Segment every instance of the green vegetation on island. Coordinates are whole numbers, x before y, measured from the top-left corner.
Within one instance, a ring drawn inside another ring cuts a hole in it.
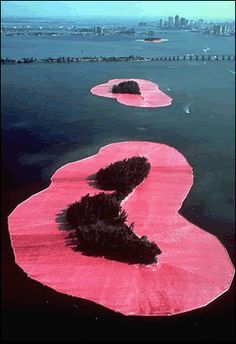
[[[132,94],[136,94],[140,95],[141,94],[139,86],[137,82],[136,81],[128,80],[130,81],[125,81],[121,82],[118,84],[113,86],[112,89],[112,93]]]
[[[157,37],[148,37],[150,38],[145,38],[144,41],[161,41],[161,38]]]
[[[156,256],[162,252],[155,242],[150,242],[145,235],[139,238],[133,231],[134,223],[129,226],[126,223],[127,215],[120,205],[121,201],[139,184],[147,177],[150,169],[150,165],[145,157],[132,157],[132,158],[121,160],[114,163],[105,168],[100,169],[96,174],[94,180],[97,187],[106,190],[116,190],[112,194],[100,193],[94,196],[87,195],[81,198],[80,202],[76,202],[69,206],[66,212],[66,220],[71,228],[77,230],[75,235],[78,240],[78,249],[87,255],[102,256],[111,259],[131,263],[150,264],[156,261]]]

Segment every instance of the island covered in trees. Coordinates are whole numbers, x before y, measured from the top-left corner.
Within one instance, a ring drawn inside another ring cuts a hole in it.
[[[128,80],[130,81],[125,81],[118,83],[120,84],[114,85],[113,85],[112,89],[112,93],[132,94],[136,94],[140,95],[141,94],[139,86],[137,82],[132,80]]]
[[[137,156],[126,159],[110,164],[108,167],[100,169],[94,177],[93,182],[96,187],[103,190],[116,190],[110,194],[102,192],[94,196],[86,195],[78,202],[71,204],[66,211],[66,220],[71,228],[77,230],[75,235],[78,240],[78,250],[82,251],[85,255],[102,256],[106,258],[125,262],[131,264],[151,264],[157,261],[156,255],[162,252],[155,242],[150,242],[146,236],[138,237],[134,232],[134,222],[130,226],[126,224],[127,214],[122,208],[120,203],[129,193],[147,177],[151,166],[145,157],[135,157]]]
[[[160,42],[163,40],[161,38],[157,37],[148,37],[150,38],[145,38],[144,41],[151,42]]]

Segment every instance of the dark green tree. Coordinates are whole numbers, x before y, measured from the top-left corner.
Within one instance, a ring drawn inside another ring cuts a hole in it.
[[[129,80],[131,81],[126,81],[122,82],[117,85],[113,85],[112,89],[112,93],[119,93],[126,94],[124,93],[133,94],[141,94],[139,86],[137,82],[135,81]]]
[[[107,258],[132,263],[150,264],[156,261],[156,255],[162,253],[157,244],[148,240],[146,236],[140,238],[133,232],[134,224],[126,225],[127,215],[120,205],[121,201],[139,184],[147,177],[151,166],[145,157],[132,157],[111,164],[107,167],[98,171],[95,177],[96,184],[100,189],[107,190],[113,190],[114,192],[110,194],[102,192],[96,195],[92,196],[88,194],[82,197],[80,201],[74,203],[69,206],[66,212],[66,220],[71,228],[76,230],[77,248],[85,254],[97,256],[103,256]]]

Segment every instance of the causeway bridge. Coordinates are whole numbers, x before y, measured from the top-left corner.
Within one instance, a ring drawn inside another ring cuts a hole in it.
[[[148,62],[149,61],[235,61],[235,55],[210,55],[204,54],[200,55],[196,54],[188,54],[186,55],[167,56],[147,57],[137,56],[131,55],[124,57],[117,57],[113,56],[109,57],[100,56],[100,57],[95,56],[77,57],[62,57],[32,58],[34,57],[26,58],[13,59],[11,58],[1,58],[1,64],[20,64],[53,63],[72,63],[95,62],[128,62],[133,61],[137,62],[144,61]]]

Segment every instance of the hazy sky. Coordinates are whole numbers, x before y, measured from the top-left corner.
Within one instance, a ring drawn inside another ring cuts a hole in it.
[[[173,16],[177,14],[184,17],[191,18],[211,18],[234,19],[235,7],[234,1],[1,1],[2,17],[8,16],[39,17],[67,17],[84,15],[117,16],[139,16],[137,17],[146,16],[154,17],[164,16]]]

